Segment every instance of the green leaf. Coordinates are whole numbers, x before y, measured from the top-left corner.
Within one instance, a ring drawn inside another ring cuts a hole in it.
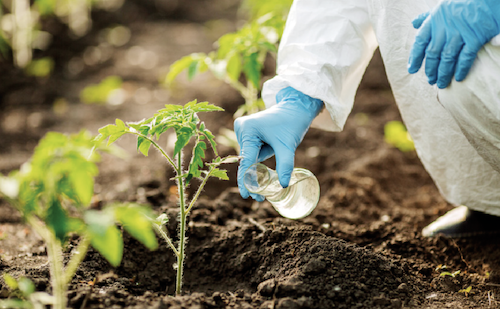
[[[229,180],[229,178],[226,170],[223,170],[216,168],[211,172],[210,176],[220,178],[218,179],[225,180]]]
[[[203,160],[205,157],[206,143],[202,141],[198,141],[198,142],[193,149],[193,151],[189,168],[188,174],[189,180],[193,177],[200,177],[202,172],[198,170],[203,167],[204,163]],[[193,175],[190,178],[189,175]]]
[[[235,46],[234,41],[240,36],[236,33],[228,33],[219,38],[217,42],[218,46],[219,46],[217,54],[218,59],[224,59],[230,51],[234,49]]]
[[[209,165],[214,165],[219,166],[217,165],[225,164],[238,163],[239,161],[239,160],[243,157],[232,155],[222,158],[218,157],[214,159],[214,161],[213,162],[208,164]]]
[[[181,72],[190,67],[190,66],[194,60],[192,56],[196,54],[193,54],[186,56],[178,60],[171,65],[168,73],[164,81],[168,84],[170,84]]]
[[[18,282],[18,286],[19,290],[23,293],[24,296],[28,298],[34,291],[35,293],[35,286],[31,280],[25,277],[21,277]]]
[[[120,265],[123,253],[123,241],[120,232],[116,226],[109,226],[104,234],[98,234],[90,233],[91,237],[91,244],[112,266],[116,267]]]
[[[237,81],[239,78],[241,74],[242,68],[242,60],[241,55],[237,52],[233,52],[227,60],[226,69],[227,72],[229,77],[233,80]]]
[[[262,66],[258,61],[258,53],[254,53],[249,56],[244,58],[244,61],[243,70],[246,77],[254,86],[255,88],[260,89],[261,68]]]
[[[277,50],[276,45],[269,42],[262,42],[261,44],[263,48],[263,49],[273,52],[277,52]]]
[[[119,119],[116,119],[116,125],[109,124],[104,127],[103,127],[98,130],[101,136],[100,135],[97,139],[98,141],[102,141],[109,137],[109,139],[107,145],[108,146],[114,142],[119,138],[126,133],[130,132],[124,123],[124,122]]]
[[[53,231],[57,239],[61,241],[61,243],[65,241],[65,238],[68,232],[67,221],[68,216],[66,214],[59,201],[54,198],[51,202],[47,211],[47,215],[45,219],[47,224]]]
[[[134,206],[132,205],[116,206],[115,209],[115,215],[117,220],[123,225],[124,229],[148,248],[148,249],[153,250],[157,249],[158,245],[156,237],[152,227],[150,218],[152,215],[150,210],[144,207]]]
[[[143,155],[147,157],[148,155],[149,150],[152,143],[152,142],[142,137],[138,137],[138,149]]]
[[[171,113],[183,110],[183,106],[182,105],[170,104],[166,104],[164,108],[159,110],[158,113],[166,113],[171,114]]]
[[[117,267],[121,262],[123,251],[123,242],[120,231],[118,229],[114,224],[114,218],[111,212],[88,210],[84,215],[84,219],[87,224],[87,231],[91,240],[91,244],[112,266]]]
[[[194,112],[207,112],[220,111],[224,111],[224,109],[218,106],[211,104],[208,102],[202,102],[196,103],[196,100],[190,102],[187,104],[191,104],[193,105],[189,106],[193,111]],[[194,104],[191,103],[195,102],[194,103]]]
[[[192,61],[188,68],[188,80],[192,80],[196,74],[197,72],[199,61],[198,59]]]
[[[404,152],[411,151],[415,149],[413,141],[411,137],[407,131],[403,123],[399,121],[389,121],[384,127],[384,138],[387,143],[395,147]]]
[[[87,228],[83,220],[79,218],[68,217],[67,219],[67,223],[66,224],[68,233],[74,232],[81,235],[85,233]]]
[[[91,201],[94,191],[94,178],[92,174],[90,174],[86,164],[80,164],[76,166],[70,171],[69,178],[73,189],[77,196],[79,201],[84,205],[89,205]]]
[[[12,290],[14,290],[18,289],[18,283],[16,279],[9,274],[8,273],[4,273],[3,276],[3,278],[8,287]]]
[[[128,131],[126,124],[121,120],[117,118],[115,121],[117,128],[121,131]]]
[[[123,135],[128,132],[124,131],[121,131],[123,132],[119,132],[114,134],[110,136],[108,141],[107,146],[108,146],[113,143],[117,140]]]
[[[176,140],[174,148],[174,156],[176,156],[189,142],[194,133],[191,127],[184,127],[176,131],[177,140]]]
[[[217,144],[215,140],[215,136],[207,129],[203,126],[200,126],[200,133],[204,135],[208,140],[209,141],[214,152],[217,157],[218,155],[218,153],[216,147]],[[204,129],[201,129],[202,128]]]

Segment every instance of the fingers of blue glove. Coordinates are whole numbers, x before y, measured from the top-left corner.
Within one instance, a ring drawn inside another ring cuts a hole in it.
[[[447,87],[451,81],[453,77],[460,52],[462,49],[464,44],[460,36],[456,36],[448,42],[443,49],[439,66],[438,71],[438,77],[437,84],[438,88],[443,89]]]
[[[257,162],[261,162],[266,160],[274,156],[274,151],[270,145],[264,144],[261,149],[258,156],[257,161]]]
[[[455,78],[459,82],[464,80],[473,64],[476,58],[478,50],[476,50],[476,48],[471,49],[469,45],[465,45],[459,55],[457,65],[456,71]]]
[[[244,184],[244,174],[249,167],[253,164],[257,162],[258,155],[260,150],[262,146],[262,141],[259,140],[258,137],[254,137],[254,138],[241,142],[240,146],[241,150],[240,151],[240,155],[242,158],[239,165],[238,169],[237,178],[239,190],[242,197],[246,199],[250,194]]]
[[[264,196],[252,193],[251,192],[250,197],[259,202],[263,202],[265,199],[265,197]]]
[[[440,29],[432,28],[432,38],[426,50],[425,61],[425,72],[428,78],[428,82],[432,85],[436,83],[438,78],[438,69],[440,65],[442,52],[446,42],[447,37],[444,29]]]
[[[276,149],[275,147],[276,161],[276,169],[281,186],[284,188],[288,187],[290,181],[294,166],[294,155],[295,157],[294,151],[285,146],[283,146]]]
[[[412,22],[412,24],[415,29],[419,29],[420,28],[422,24],[425,20],[430,14],[429,10],[428,12],[423,13],[417,16]]]
[[[425,52],[430,41],[431,37],[432,26],[430,22],[426,21],[422,26],[417,33],[414,44],[411,49],[410,54],[408,65],[408,72],[411,74],[417,73],[422,64],[423,60],[425,56]]]

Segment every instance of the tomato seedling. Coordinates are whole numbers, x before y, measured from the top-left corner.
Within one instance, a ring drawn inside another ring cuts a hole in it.
[[[197,113],[202,112],[222,111],[223,109],[207,102],[196,103],[196,99],[184,105],[166,105],[164,109],[159,110],[153,117],[134,123],[130,122],[126,123],[119,119],[113,124],[107,125],[99,130],[98,142],[108,139],[108,146],[125,134],[132,134],[137,136],[137,150],[147,157],[151,146],[155,147],[172,167],[177,175],[173,178],[176,182],[178,192],[180,212],[179,236],[180,240],[177,247],[163,229],[167,217],[163,214],[153,221],[160,236],[163,237],[176,256],[177,262],[175,267],[177,271],[176,282],[176,295],[180,295],[182,290],[182,280],[184,264],[186,241],[187,218],[195,203],[209,178],[214,177],[224,180],[228,180],[227,172],[217,167],[224,163],[233,163],[239,159],[235,156],[230,156],[223,159],[219,157],[213,135],[198,118]],[[157,142],[161,135],[170,129],[174,130],[176,138],[172,156],[168,154]],[[201,182],[196,192],[189,202],[185,190],[194,178],[198,178]],[[187,169],[183,163],[183,151],[193,138],[195,142],[191,152],[191,157]],[[210,164],[203,161],[207,147],[207,142],[211,147],[216,157]]]
[[[196,74],[210,71],[215,77],[224,81],[239,92],[245,100],[245,104],[239,107],[235,114],[235,118],[248,113],[254,113],[265,107],[259,96],[262,85],[262,70],[266,57],[269,53],[274,54],[277,49],[277,44],[283,31],[285,21],[282,17],[277,15],[267,14],[246,25],[236,32],[225,34],[217,41],[218,49],[208,54],[202,53],[194,53],[184,57],[172,64],[164,81],[168,86],[182,72],[187,70],[188,79],[193,79]]]
[[[122,234],[115,224],[120,223],[126,231],[150,249],[156,249],[158,244],[150,220],[151,213],[148,208],[129,204],[118,204],[107,206],[100,210],[89,209],[93,195],[94,179],[98,172],[96,163],[100,157],[96,150],[102,149],[87,131],[82,132],[70,136],[54,132],[48,133],[37,146],[31,159],[18,170],[11,173],[6,177],[0,175],[0,196],[21,213],[24,219],[38,234],[46,244],[49,263],[52,289],[52,296],[40,298],[38,293],[37,299],[44,299],[44,303],[52,304],[54,309],[66,309],[67,299],[67,287],[84,257],[90,245],[99,252],[115,267],[121,263],[123,248]],[[79,245],[72,252],[69,262],[63,264],[63,247],[70,234],[80,235]]]

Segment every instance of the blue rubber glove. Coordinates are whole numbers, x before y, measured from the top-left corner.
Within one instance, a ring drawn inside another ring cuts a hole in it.
[[[410,74],[416,73],[420,68],[425,57],[425,72],[428,78],[428,82],[432,85],[437,83],[438,88],[446,88],[451,81],[454,74],[457,81],[461,81],[465,79],[480,49],[494,37],[500,33],[500,0],[444,0],[431,11],[420,15],[413,22],[414,27],[419,29],[410,53],[408,68]]]
[[[312,98],[288,86],[277,93],[276,98],[277,104],[265,110],[252,115],[236,118],[234,128],[240,148],[240,156],[242,156],[238,170],[238,184],[241,196],[246,199],[250,196],[258,201],[263,201],[265,197],[255,194],[250,194],[243,184],[243,176],[245,172],[252,164],[263,161],[276,154],[276,168],[281,186],[285,188],[289,183],[294,165],[295,150],[303,139],[313,120],[321,110],[324,104],[321,100]]]

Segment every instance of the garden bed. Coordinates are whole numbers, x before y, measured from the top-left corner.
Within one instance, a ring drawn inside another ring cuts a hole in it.
[[[311,129],[297,151],[295,166],[312,170],[321,184],[321,197],[317,207],[310,216],[300,220],[290,220],[280,217],[268,202],[258,203],[240,198],[236,186],[236,166],[229,166],[229,181],[210,180],[190,217],[183,296],[172,297],[175,285],[174,256],[164,243],[153,253],[126,234],[123,262],[114,269],[94,249],[89,251],[71,283],[68,296],[70,308],[498,308],[497,296],[500,291],[500,259],[498,238],[452,240],[441,237],[428,239],[421,236],[420,230],[452,207],[442,198],[414,152],[404,153],[384,143],[383,127],[388,121],[400,119],[378,52],[369,66],[357,95],[354,108],[343,132],[334,133]],[[46,131],[76,132],[85,127],[93,132],[117,118],[133,122],[149,116],[165,104],[182,104],[196,98],[223,107],[226,111],[199,115],[216,135],[222,127],[232,128],[233,114],[243,101],[236,92],[207,74],[200,75],[191,83],[181,77],[173,90],[165,90],[158,83],[158,78],[172,62],[192,52],[209,52],[217,35],[234,29],[234,23],[227,21],[211,28],[204,24],[199,12],[194,13],[182,7],[161,14],[150,6],[128,1],[118,13],[97,13],[94,33],[76,42],[68,40],[61,34],[51,53],[60,59],[53,76],[43,79],[27,78],[11,67],[9,86],[1,88],[0,119],[0,171],[4,173],[17,168],[30,157],[36,143]],[[168,230],[175,239],[177,211],[176,196],[169,180],[174,174],[156,152],[147,158],[135,153],[134,142],[125,138],[119,144],[132,155],[126,160],[103,156],[92,207],[98,208],[107,203],[118,201],[130,201],[148,204],[158,213],[167,213],[170,219]],[[26,227],[19,216],[5,202],[0,201],[0,271],[16,276],[27,276],[33,280],[38,290],[51,291],[46,251],[39,237]],[[132,32],[130,43],[113,48],[109,58],[85,65],[79,72],[71,71],[69,64],[82,59],[89,47],[99,46],[99,32],[112,23],[124,23]],[[108,75],[118,75],[123,79],[124,99],[120,105],[86,105],[79,102],[79,92],[87,85],[98,82]],[[134,46],[153,53],[156,62],[153,67],[131,59]],[[219,1],[225,4],[223,17],[237,8],[229,1]],[[63,98],[65,103],[63,111],[52,108],[54,100]],[[232,148],[220,146],[221,156],[236,154]],[[8,297],[8,289],[0,279],[0,298]],[[183,19],[173,18],[171,12],[182,12]],[[454,276],[439,275],[444,271],[461,273]],[[71,240],[68,250],[79,242],[76,238]]]

